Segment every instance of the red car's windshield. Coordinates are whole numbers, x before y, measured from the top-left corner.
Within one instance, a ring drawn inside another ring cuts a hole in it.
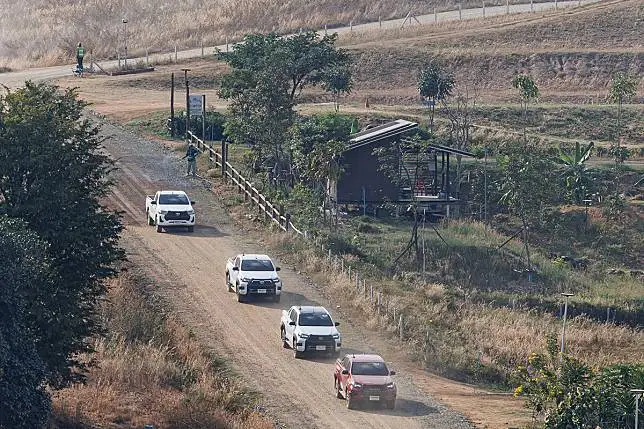
[[[353,375],[378,376],[385,376],[389,375],[389,371],[387,367],[384,362],[354,362],[352,365],[352,371],[351,371]]]

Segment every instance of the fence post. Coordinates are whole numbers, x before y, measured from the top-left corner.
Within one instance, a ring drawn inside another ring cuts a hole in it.
[[[226,48],[226,52],[229,52],[229,45],[228,36],[226,36],[225,41]]]
[[[382,20],[380,15],[379,18],[379,28],[382,28]]]
[[[530,9],[531,13],[534,13],[534,0],[530,0]]]
[[[331,260],[332,254],[330,247],[328,250],[328,260]]]
[[[203,59],[204,55],[204,47],[203,40],[201,40],[201,56]]]
[[[458,7],[459,15],[459,21],[463,20],[462,19],[462,6],[460,2]]]
[[[353,29],[353,23],[351,19],[350,24],[350,30],[352,33]]]
[[[175,45],[174,54],[175,52],[175,64],[178,60],[178,52],[177,45]]]
[[[396,308],[394,305],[393,310],[393,320],[395,324],[396,318]]]
[[[351,265],[349,265],[348,268],[348,277],[350,281],[351,279]]]
[[[506,0],[506,14],[509,14],[509,0]],[[556,0],[555,0],[555,4],[556,4]]]
[[[401,342],[404,338],[403,331],[403,317],[401,313],[399,321],[399,335]]]
[[[355,273],[356,289],[360,288],[359,287],[360,279],[360,277],[358,272]]]
[[[327,29],[327,24],[325,24],[324,28],[324,32],[325,36],[328,34]]]
[[[370,301],[373,306],[374,291],[373,293],[373,285],[370,285]]]
[[[486,15],[485,3],[485,0],[482,0],[482,15],[484,19]]]
[[[147,47],[146,48],[146,66],[149,66],[149,51]]]
[[[435,7],[434,8],[433,10],[434,14],[434,20],[435,24],[438,22],[437,17],[437,11]]]
[[[290,222],[291,216],[288,212],[285,216],[286,218],[286,223],[285,227],[286,231],[289,231],[290,226]]]
[[[227,151],[226,143],[225,139],[222,139],[221,144],[221,172],[223,181],[226,182],[226,165],[227,155],[226,151]]]

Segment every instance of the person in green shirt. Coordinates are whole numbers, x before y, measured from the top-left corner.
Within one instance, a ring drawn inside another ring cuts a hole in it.
[[[77,68],[81,73],[83,70],[83,60],[85,52],[85,49],[79,41],[76,51],[77,64]]]

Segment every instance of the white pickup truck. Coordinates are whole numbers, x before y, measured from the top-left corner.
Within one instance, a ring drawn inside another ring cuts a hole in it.
[[[279,303],[282,290],[282,283],[277,273],[281,269],[275,266],[271,259],[267,255],[261,254],[239,254],[227,260],[226,267],[226,284],[229,291],[236,291],[238,302],[243,302],[251,296],[260,297],[269,297]]]
[[[284,349],[290,347],[293,349],[295,358],[301,358],[305,352],[313,352],[331,354],[337,357],[340,353],[341,345],[341,336],[337,328],[340,322],[334,322],[330,314],[324,307],[318,306],[293,306],[288,310],[282,310],[280,332]]]
[[[156,232],[162,232],[163,228],[178,226],[186,226],[190,232],[194,232],[195,218],[195,212],[192,206],[195,202],[191,202],[186,193],[182,191],[159,191],[154,195],[146,195],[146,213],[148,225],[156,225]]]

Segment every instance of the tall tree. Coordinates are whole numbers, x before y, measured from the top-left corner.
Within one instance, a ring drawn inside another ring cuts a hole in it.
[[[435,110],[436,104],[451,95],[455,85],[455,79],[452,73],[445,70],[436,62],[432,62],[420,71],[418,79],[418,89],[420,95],[429,106],[430,110],[430,118],[429,129],[433,134],[433,127]]]
[[[10,219],[5,215],[0,215],[0,278],[2,282],[0,289],[0,429],[40,428],[44,426],[50,414],[50,398],[45,389],[45,365],[36,350],[35,337],[28,327],[27,302],[33,298],[38,288],[43,288],[48,282],[48,262],[46,256],[46,244],[39,239],[36,234],[27,230],[24,223]]]
[[[305,87],[323,84],[325,90],[342,92],[350,89],[349,55],[335,46],[337,35],[320,36],[313,31],[287,37],[281,37],[274,34],[264,35],[254,34],[246,36],[243,42],[235,45],[232,52],[218,52],[218,57],[230,65],[232,70],[223,80],[219,94],[222,98],[230,100],[230,119],[226,125],[227,134],[236,142],[251,144],[258,167],[270,168],[273,178],[279,182],[292,175],[292,160],[285,144],[287,140],[287,131],[293,123],[295,116],[294,107],[297,97]],[[342,77],[343,82],[333,80]]]
[[[553,179],[554,163],[549,153],[538,145],[529,143],[521,145],[516,142],[511,142],[501,149],[498,160],[503,176],[499,184],[502,195],[500,203],[506,206],[510,212],[520,219],[522,226],[522,231],[528,271],[532,269],[530,250],[530,229],[539,223],[542,218],[542,211],[553,199],[556,188],[552,185]]]
[[[622,123],[621,119],[622,113],[622,106],[625,101],[627,101],[636,94],[639,78],[636,76],[621,72],[617,72],[613,77],[611,83],[609,97],[611,101],[618,104],[617,132],[616,143],[617,150],[613,150],[616,154],[615,158],[617,163],[623,162],[625,158],[619,149],[621,146],[621,133]]]
[[[527,116],[529,103],[539,98],[539,90],[534,80],[530,76],[523,74],[518,74],[513,79],[511,83],[514,88],[518,90],[523,114],[524,124],[524,140],[527,140],[526,128],[527,126]]]
[[[106,292],[104,279],[115,274],[114,264],[124,257],[117,243],[121,227],[118,214],[107,210],[99,203],[112,185],[107,178],[114,165],[103,151],[98,129],[80,115],[86,104],[78,99],[75,90],[61,90],[54,86],[27,82],[25,87],[0,97],[0,172],[0,200],[4,201],[1,208],[9,217],[23,219],[49,246],[47,251],[53,273],[51,288],[38,290],[27,308],[29,329],[38,337],[36,344],[39,355],[46,364],[49,384],[55,389],[83,379],[83,371],[86,367],[76,356],[92,349],[86,338],[102,331],[97,315],[97,305]]]

